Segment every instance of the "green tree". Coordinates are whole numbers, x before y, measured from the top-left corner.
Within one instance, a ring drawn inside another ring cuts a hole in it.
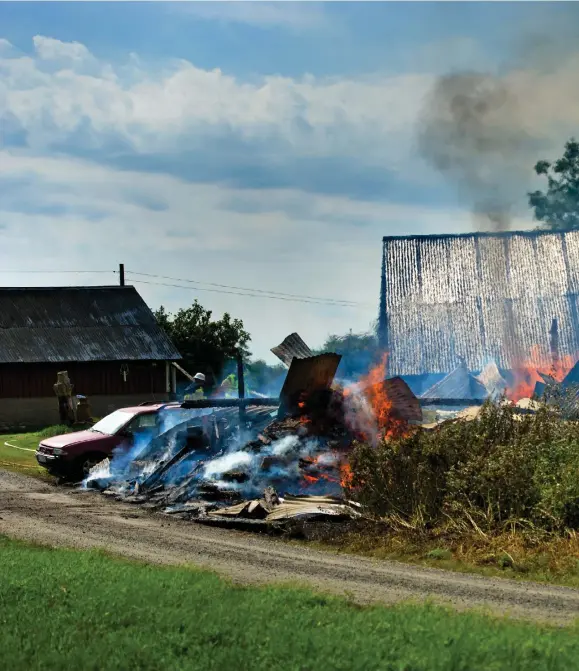
[[[258,359],[247,364],[245,368],[247,383],[250,391],[254,391],[271,396],[275,396],[279,394],[287,373],[287,369],[283,364],[269,365],[263,359]]]
[[[572,137],[566,144],[563,156],[553,163],[545,160],[539,161],[534,168],[537,175],[547,177],[547,188],[545,192],[538,190],[528,194],[530,206],[534,209],[535,218],[553,230],[568,229],[579,229],[579,143]]]
[[[158,323],[167,333],[183,357],[182,366],[191,373],[202,372],[211,374],[220,382],[220,376],[227,361],[235,358],[239,349],[245,360],[251,355],[247,347],[251,336],[244,328],[242,320],[233,318],[226,312],[219,320],[212,320],[212,311],[206,309],[196,300],[191,307],[179,310],[173,315],[162,306],[154,313]]]
[[[356,379],[361,375],[367,373],[373,364],[377,363],[380,358],[380,352],[376,335],[372,333],[355,333],[351,331],[343,335],[330,335],[325,342],[319,352],[333,352],[342,355],[342,359],[338,371],[339,376],[346,379]]]

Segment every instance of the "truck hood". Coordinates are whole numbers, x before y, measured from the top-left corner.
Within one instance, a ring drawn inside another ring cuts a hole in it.
[[[42,445],[53,448],[57,447],[61,448],[81,443],[85,443],[93,441],[101,442],[103,438],[109,438],[109,436],[93,431],[86,430],[84,431],[74,432],[41,440]]]

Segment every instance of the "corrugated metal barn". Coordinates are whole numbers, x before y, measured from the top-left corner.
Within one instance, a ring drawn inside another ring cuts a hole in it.
[[[0,424],[44,424],[58,421],[58,405],[53,389],[58,371],[67,370],[74,387],[74,393],[88,396],[96,416],[101,416],[118,407],[148,400],[166,400],[173,389],[174,375],[169,363],[182,358],[162,329],[158,326],[152,313],[134,287],[126,286],[101,287],[1,288],[0,294]]]
[[[492,359],[503,369],[513,369],[521,356],[528,357],[534,349],[533,357],[538,364],[550,357],[550,330],[553,319],[557,319],[560,354],[575,356],[579,349],[579,231],[532,231],[490,234],[476,233],[459,235],[384,237],[379,328],[380,344],[390,352],[388,375],[422,376],[449,373],[463,360],[470,371],[479,371]]]

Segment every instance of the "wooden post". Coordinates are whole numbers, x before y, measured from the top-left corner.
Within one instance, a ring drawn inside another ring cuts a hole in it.
[[[176,375],[177,371],[175,367],[171,365],[171,396],[172,400],[176,400],[177,396],[177,377]]]
[[[238,396],[240,400],[245,398],[245,394],[244,371],[242,355],[241,351],[238,351],[236,356],[237,360],[237,369],[238,391]],[[239,416],[240,426],[243,426],[245,422],[245,406],[243,402],[240,402],[239,409]]]
[[[124,287],[125,285],[125,271],[124,264],[120,263],[122,264],[119,264],[119,274],[120,286]]]

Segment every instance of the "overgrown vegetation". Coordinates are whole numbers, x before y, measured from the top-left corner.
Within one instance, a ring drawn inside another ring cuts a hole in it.
[[[0,537],[2,576],[0,583],[0,645],[3,667],[14,670],[45,669],[197,669],[205,671],[235,668],[253,670],[278,668],[322,671],[388,669],[420,671],[481,671],[508,668],[512,671],[565,670],[575,668],[579,650],[576,628],[554,629],[490,618],[471,613],[460,614],[429,606],[357,607],[345,600],[298,589],[276,587],[254,588],[235,587],[209,573],[194,570],[143,565],[112,558],[100,553],[34,547]]]
[[[574,533],[579,527],[579,423],[561,420],[551,409],[542,406],[536,414],[517,415],[511,405],[487,403],[482,409],[477,419],[446,424],[433,431],[414,431],[407,437],[383,442],[376,450],[364,444],[356,446],[351,461],[353,487],[359,500],[365,504],[375,517],[415,528],[430,529],[443,526],[449,529],[483,533],[518,529],[529,532],[558,533]]]

